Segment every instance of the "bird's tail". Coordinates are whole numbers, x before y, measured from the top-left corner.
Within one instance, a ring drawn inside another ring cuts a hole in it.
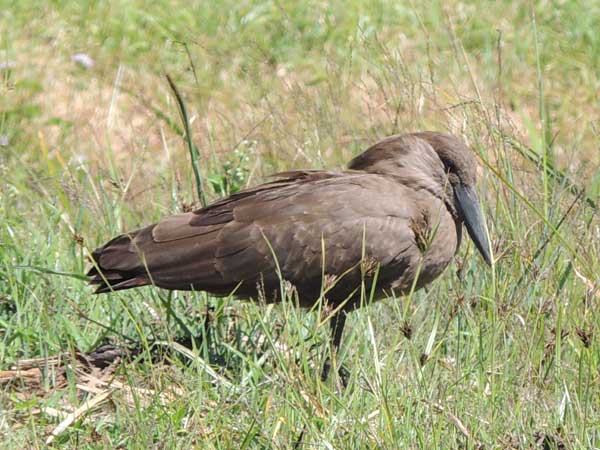
[[[88,271],[89,283],[97,286],[95,293],[104,293],[147,285],[153,283],[134,245],[134,239],[141,234],[151,232],[151,226],[143,229],[118,236],[95,250],[91,255],[94,266]]]

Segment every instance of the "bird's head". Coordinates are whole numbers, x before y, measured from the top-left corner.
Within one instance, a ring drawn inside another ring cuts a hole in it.
[[[486,263],[491,266],[492,259],[483,216],[475,189],[477,169],[477,162],[473,152],[467,147],[463,141],[452,135],[434,132],[423,132],[415,135],[427,141],[433,148],[442,162],[454,195],[454,204],[459,217],[465,225],[470,236]]]
[[[477,161],[474,154],[463,141],[452,135],[436,132],[422,132],[390,137],[373,146],[350,162],[350,169],[400,176],[420,189],[430,190],[433,194],[444,198],[449,209],[466,227],[469,235],[487,264],[491,265],[492,259],[483,216],[475,189],[477,169]]]

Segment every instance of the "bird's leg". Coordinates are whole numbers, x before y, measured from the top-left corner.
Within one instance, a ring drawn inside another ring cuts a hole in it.
[[[327,380],[331,365],[332,357],[336,354],[340,344],[347,313],[344,310],[336,312],[331,319],[330,324],[331,333],[332,353],[327,358],[324,364],[321,374],[321,381],[323,382]],[[346,387],[349,376],[349,372],[342,366],[338,370],[338,374],[340,377],[344,388]],[[307,428],[306,424],[305,424],[297,439],[295,440],[293,448],[298,449],[303,443],[303,438]]]
[[[327,380],[331,365],[333,356],[336,355],[339,348],[347,314],[344,310],[336,312],[330,321],[331,333],[332,353],[327,358],[324,364],[321,375],[321,379],[323,382]],[[341,365],[338,370],[338,375],[340,376],[344,389],[347,385],[349,376],[349,372]]]
[[[330,321],[332,349],[332,354],[328,356],[323,366],[321,374],[321,381],[323,382],[327,380],[331,366],[332,355],[336,353],[339,347],[344,326],[346,318],[346,313],[343,311],[339,311],[334,314]],[[303,444],[303,438],[307,430],[307,425],[305,424],[297,439],[294,442],[293,449],[299,449]],[[347,372],[345,369],[343,374],[341,368],[338,372],[342,378],[343,387],[346,387],[347,383]]]

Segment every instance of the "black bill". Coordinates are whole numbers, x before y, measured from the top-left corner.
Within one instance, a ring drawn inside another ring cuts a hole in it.
[[[461,214],[469,235],[485,261],[490,266],[492,261],[490,248],[484,224],[484,219],[480,207],[478,198],[475,191],[472,187],[464,186],[456,186],[454,190]]]

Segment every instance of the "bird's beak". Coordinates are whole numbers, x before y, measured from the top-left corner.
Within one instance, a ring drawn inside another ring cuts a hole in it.
[[[485,228],[484,220],[477,195],[474,189],[468,186],[459,185],[454,188],[455,194],[462,218],[466,226],[468,233],[487,264],[491,265],[492,260],[490,247]]]

